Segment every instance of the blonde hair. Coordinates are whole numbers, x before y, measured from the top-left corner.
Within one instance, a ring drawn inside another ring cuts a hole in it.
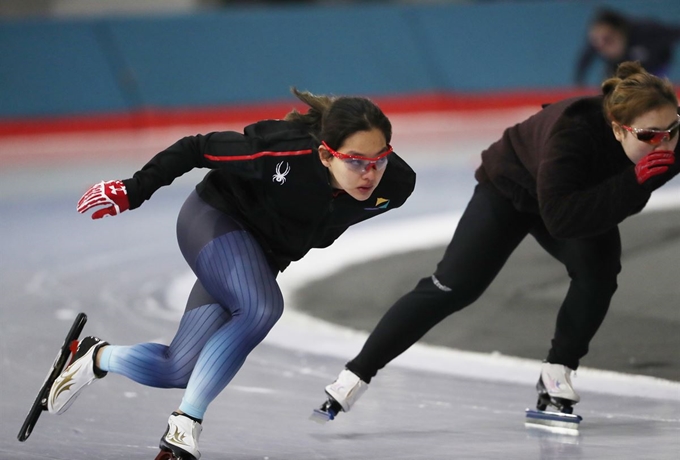
[[[605,116],[609,122],[615,121],[622,124],[629,124],[637,117],[647,112],[667,105],[678,106],[678,99],[672,84],[667,78],[663,79],[649,73],[637,62],[628,61],[620,64],[614,76],[605,80],[600,87],[604,96],[603,107]]]

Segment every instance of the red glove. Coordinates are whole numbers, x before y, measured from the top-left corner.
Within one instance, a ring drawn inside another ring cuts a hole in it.
[[[635,166],[635,171],[638,183],[642,184],[652,177],[666,172],[670,166],[674,164],[675,158],[674,151],[653,151],[642,158]]]
[[[129,209],[130,204],[127,194],[126,188],[122,181],[116,180],[111,181],[102,181],[92,186],[80,199],[77,205],[77,212],[83,213],[97,206],[105,206],[92,214],[92,219],[97,219],[108,216],[113,216]]]

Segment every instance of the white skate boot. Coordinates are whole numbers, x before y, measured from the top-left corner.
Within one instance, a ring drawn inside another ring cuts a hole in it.
[[[96,368],[94,364],[97,351],[103,346],[109,344],[95,337],[89,336],[82,339],[79,343],[70,365],[66,367],[60,376],[56,379],[51,388],[48,396],[47,407],[48,411],[53,414],[60,414],[66,411],[85,387],[89,385],[96,379],[103,378],[107,373]]]
[[[161,439],[159,446],[161,450],[156,459],[199,460],[201,455],[198,449],[198,442],[202,429],[202,424],[184,415],[174,411],[169,418],[167,430]]]
[[[325,392],[339,404],[344,412],[348,412],[354,404],[368,388],[368,384],[363,381],[355,374],[345,368],[339,375],[336,381],[326,387]]]
[[[311,417],[312,420],[324,423],[335,418],[340,411],[348,412],[354,404],[368,388],[368,384],[362,380],[355,374],[345,368],[339,375],[335,382],[325,387],[325,391],[329,398],[319,409],[315,409]]]
[[[580,401],[580,397],[575,391],[571,382],[571,374],[573,370],[563,365],[544,362],[541,367],[541,373],[536,388],[539,394],[536,409],[527,409],[525,424],[530,427],[539,427],[566,434],[578,434],[579,425],[582,420],[581,416],[573,414],[573,405]]]
[[[553,406],[562,412],[571,413],[572,406],[580,401],[580,397],[575,391],[571,382],[571,374],[573,371],[564,365],[556,364],[552,364],[546,362],[542,364],[540,377],[536,386],[539,395],[539,410],[545,410],[545,407],[549,405]]]

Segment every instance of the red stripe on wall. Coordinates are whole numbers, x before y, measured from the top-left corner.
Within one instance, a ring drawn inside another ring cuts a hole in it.
[[[88,114],[54,117],[37,117],[13,119],[0,119],[0,136],[24,136],[34,134],[64,133],[159,128],[177,126],[201,126],[239,123],[243,125],[265,119],[282,118],[294,108],[303,111],[307,109],[300,102],[293,99],[289,102],[217,107],[204,107],[173,109],[150,108],[122,113]],[[597,94],[596,89],[570,89],[520,91],[496,93],[430,93],[372,97],[388,116],[392,114],[420,112],[486,110],[496,108],[500,109],[527,106],[540,106],[540,104],[578,95]]]

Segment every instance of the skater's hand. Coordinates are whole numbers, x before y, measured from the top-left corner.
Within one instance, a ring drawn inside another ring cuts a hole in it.
[[[129,209],[129,200],[127,194],[126,188],[122,181],[117,180],[103,181],[92,186],[80,199],[77,205],[77,212],[83,213],[96,207],[103,207],[92,214],[92,219],[97,219],[108,216],[113,216]]]
[[[638,183],[641,185],[648,181],[651,177],[662,174],[668,170],[670,166],[674,164],[675,160],[674,152],[665,150],[663,151],[654,151],[646,155],[636,164],[635,171]]]

